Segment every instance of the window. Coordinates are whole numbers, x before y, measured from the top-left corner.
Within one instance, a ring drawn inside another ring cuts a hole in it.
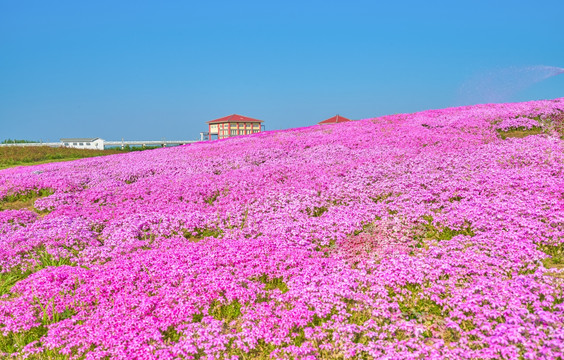
[[[90,142],[87,142],[86,145],[89,146],[90,144]]]
[[[64,143],[64,146],[69,146],[69,143]]]
[[[231,130],[231,135],[237,135],[237,130]]]
[[[79,145],[82,146],[85,144],[81,142],[80,141]]]

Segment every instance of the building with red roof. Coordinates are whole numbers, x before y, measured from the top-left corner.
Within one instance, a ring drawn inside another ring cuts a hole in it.
[[[208,135],[210,140],[212,139],[214,135],[219,139],[222,139],[234,136],[258,133],[262,131],[262,125],[263,121],[256,119],[236,114],[231,115],[213,120],[207,122],[209,129]]]
[[[332,124],[346,122],[352,121],[349,119],[344,117],[337,114],[337,115],[325,120],[318,123],[320,125]]]

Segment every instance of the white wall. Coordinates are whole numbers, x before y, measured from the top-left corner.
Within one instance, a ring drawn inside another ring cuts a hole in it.
[[[103,150],[104,148],[104,140],[100,139],[98,139],[92,142],[65,142],[64,145],[66,147],[82,149],[92,149]]]

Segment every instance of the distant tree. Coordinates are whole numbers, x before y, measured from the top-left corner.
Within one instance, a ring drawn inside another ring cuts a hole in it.
[[[6,139],[2,141],[2,144],[9,144],[26,143],[38,143],[38,141],[28,140],[9,139],[8,139]]]

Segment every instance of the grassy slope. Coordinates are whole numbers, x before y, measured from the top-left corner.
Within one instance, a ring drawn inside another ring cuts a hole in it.
[[[91,157],[122,153],[123,151],[115,149],[105,150],[92,150],[67,148],[37,147],[15,147],[0,147],[0,169],[10,168],[15,166],[30,165],[73,160],[84,158]]]
[[[469,227],[466,233],[448,228],[438,229],[430,223],[423,225],[425,229],[425,240],[434,239],[438,241],[447,241],[460,234],[470,236],[475,236]],[[39,338],[47,333],[47,326],[52,323],[67,318],[68,314],[63,314],[61,318],[55,319],[55,311],[52,321],[44,316],[44,324],[26,335],[17,334],[18,338],[12,338],[9,345],[18,344],[26,344],[30,342],[25,336],[32,338]],[[210,315],[217,319],[225,319],[230,321],[241,315],[240,305],[237,301],[228,305],[216,307],[210,310]],[[34,201],[44,194],[29,193],[28,196],[15,197],[9,201],[5,201],[4,209],[19,209],[26,208],[36,212],[33,206]],[[421,313],[428,313],[433,314],[434,309],[427,303],[421,304],[417,301],[413,304],[399,303],[404,313],[411,311],[409,316],[417,317]],[[540,133],[541,129],[535,128],[530,130],[516,129],[505,131],[497,131],[500,139],[515,138],[521,138]],[[543,261],[545,268],[563,268],[562,252],[550,252],[548,248],[543,250],[552,257]],[[266,285],[266,290],[279,289],[281,293],[287,292],[288,286],[278,278],[270,279],[265,277],[256,279]],[[55,265],[49,256],[42,253],[36,256],[44,256],[33,272],[51,266],[68,265],[65,261]],[[59,354],[55,351],[47,350],[43,354],[31,355],[31,359],[63,359],[68,357]],[[173,342],[178,341],[181,335],[172,328],[163,333],[163,337],[166,341]],[[6,279],[0,278],[0,288],[7,288],[23,278],[6,277]],[[309,215],[316,218],[321,216],[328,208],[314,208],[314,210],[306,209]],[[209,200],[209,205],[213,204],[217,197]],[[449,202],[462,200],[453,197]],[[42,162],[62,161],[60,160],[46,160]],[[268,358],[268,354],[263,356],[259,358]],[[0,201],[0,211],[3,205]],[[562,277],[558,274],[554,277]],[[438,311],[437,316],[442,315]],[[25,272],[23,276],[29,275]],[[200,239],[199,236],[193,239]]]

